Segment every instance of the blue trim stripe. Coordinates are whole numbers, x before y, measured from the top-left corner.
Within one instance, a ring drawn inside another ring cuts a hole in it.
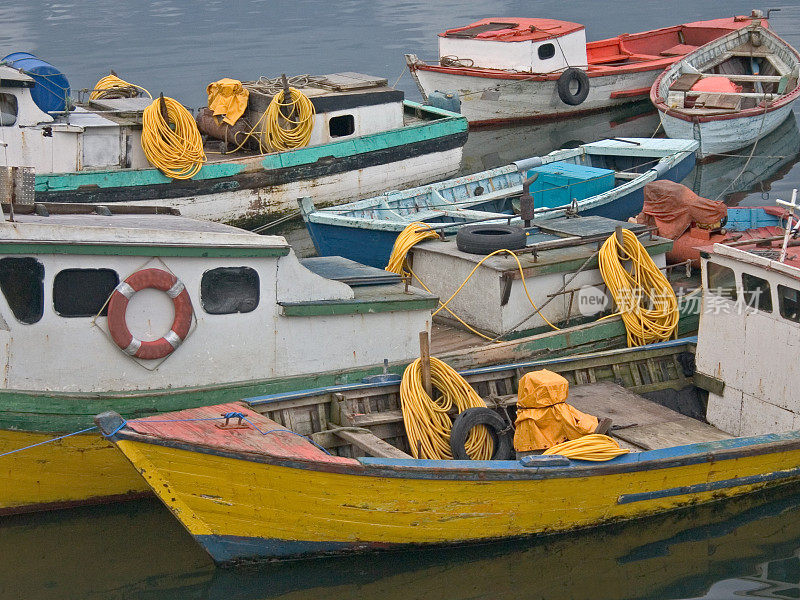
[[[785,471],[735,478],[708,483],[697,484],[642,493],[625,494],[618,497],[617,504],[623,504],[682,495],[694,494],[735,487],[765,483],[786,479],[800,477],[800,468],[793,468]]]
[[[634,452],[622,455],[608,461],[601,462],[570,460],[569,467],[546,467],[551,471],[610,465],[641,464],[645,467],[652,461],[693,456],[697,460],[688,460],[687,465],[710,461],[709,453],[731,450],[752,446],[789,442],[800,440],[800,430],[779,434],[770,434],[759,436],[733,438],[709,442],[704,442],[640,452]],[[439,471],[444,470],[470,470],[474,471],[513,470],[532,472],[541,467],[537,465],[525,467],[518,461],[485,461],[451,460],[404,459],[369,457],[358,457],[358,461],[365,465],[372,466],[414,468]]]

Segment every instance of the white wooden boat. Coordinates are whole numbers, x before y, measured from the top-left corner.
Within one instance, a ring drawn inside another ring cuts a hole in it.
[[[643,203],[643,186],[657,179],[682,180],[694,166],[696,141],[643,138],[615,138],[581,145],[576,148],[560,150],[493,169],[399,192],[391,191],[369,199],[329,208],[316,208],[311,198],[300,200],[301,211],[318,254],[322,256],[342,256],[361,263],[381,268],[385,267],[397,235],[411,222],[426,222],[448,234],[454,234],[461,225],[491,218],[508,219],[514,216],[514,201],[521,195],[523,178],[540,174],[532,189],[535,217],[546,219],[561,217],[569,212],[624,220],[638,213]]]
[[[580,24],[550,19],[532,18],[486,18],[466,26],[451,29],[439,34],[439,58],[434,62],[425,62],[413,54],[406,54],[407,65],[426,101],[455,108],[458,104],[471,125],[485,125],[570,116],[646,99],[650,86],[661,71],[690,52],[716,38],[749,25],[750,17],[737,16],[707,21],[701,21],[616,37],[587,43],[584,27]]]
[[[793,103],[800,95],[800,53],[757,20],[749,26],[724,36],[689,54],[658,77],[651,88],[651,100],[659,111],[666,135],[675,138],[692,138],[700,143],[699,154],[701,158],[739,149],[754,143],[777,128],[789,115]]]

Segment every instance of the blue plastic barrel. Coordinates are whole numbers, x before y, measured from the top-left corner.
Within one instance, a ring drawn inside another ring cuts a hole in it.
[[[15,52],[6,56],[0,61],[14,68],[21,70],[34,79],[35,84],[31,91],[32,98],[36,105],[44,112],[64,111],[67,107],[67,99],[70,94],[70,86],[66,76],[50,64],[27,52]]]

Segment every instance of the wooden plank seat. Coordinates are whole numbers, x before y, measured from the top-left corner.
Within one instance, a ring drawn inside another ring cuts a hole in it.
[[[692,52],[698,48],[698,46],[691,45],[687,44],[678,44],[676,45],[661,51],[659,54],[664,57],[681,56],[688,54]]]
[[[334,429],[330,431],[332,433],[374,457],[385,458],[414,458],[392,445],[364,429],[355,428],[346,427],[348,428]],[[400,418],[402,421],[402,414]]]

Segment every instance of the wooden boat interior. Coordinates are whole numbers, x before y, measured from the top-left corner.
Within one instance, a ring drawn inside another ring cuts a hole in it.
[[[763,28],[750,28],[736,33],[736,41],[726,45],[719,43],[710,44],[710,48],[697,53],[697,59],[686,58],[692,68],[668,78],[667,106],[688,115],[709,116],[731,113],[768,105],[797,89],[800,73],[800,61],[795,53],[788,51],[778,38]],[[714,85],[721,81],[724,85]],[[703,89],[692,89],[699,86]]]
[[[707,23],[691,23],[633,34],[624,34],[617,37],[586,43],[589,71],[624,66],[638,63],[658,61],[686,55],[715,39],[719,36],[719,29],[709,27]],[[737,16],[736,20],[745,18]]]
[[[462,372],[466,379],[491,408],[512,423],[515,417],[518,379],[529,371],[545,368],[558,372],[570,381],[569,402],[580,410],[613,420],[612,436],[624,447],[634,452],[725,439],[731,436],[705,423],[702,392],[694,386],[692,371],[694,345],[691,341],[679,340],[646,348],[614,350],[561,361],[555,360],[532,362]],[[343,386],[248,399],[244,406],[266,417],[278,425],[309,438],[335,456],[354,458],[365,456],[388,458],[411,458],[401,410],[399,381],[386,383]]]

